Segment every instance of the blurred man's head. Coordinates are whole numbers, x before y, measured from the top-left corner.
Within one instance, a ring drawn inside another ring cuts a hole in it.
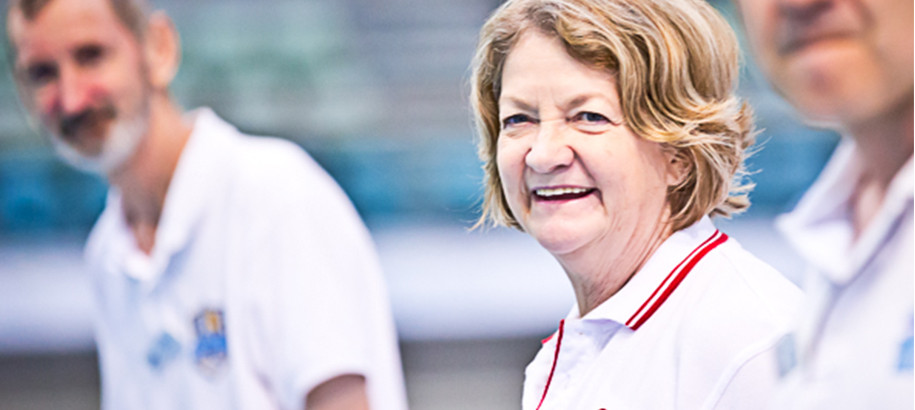
[[[843,126],[868,123],[905,104],[910,107],[913,94],[913,0],[734,0],[740,12],[757,61],[781,94],[810,120]]]
[[[166,89],[173,75],[177,56],[162,41],[170,40],[164,31],[172,30],[170,23],[165,16],[148,18],[143,2],[114,0],[19,0],[11,3],[7,16],[7,27],[14,74],[24,105],[51,135],[55,146],[64,158],[79,167],[106,174],[116,171],[134,154],[146,135],[150,125],[150,104],[155,93]]]

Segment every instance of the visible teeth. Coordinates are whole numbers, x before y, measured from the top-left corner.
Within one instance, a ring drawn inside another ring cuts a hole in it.
[[[564,187],[562,188],[551,188],[539,189],[535,190],[535,194],[542,197],[549,197],[562,195],[577,194],[581,194],[585,193],[589,191],[589,189],[581,188]]]

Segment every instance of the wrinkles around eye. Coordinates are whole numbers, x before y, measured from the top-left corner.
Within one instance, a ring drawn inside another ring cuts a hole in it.
[[[527,115],[523,114],[515,114],[504,118],[501,122],[503,130],[514,127],[520,126],[524,124],[534,123],[537,121]]]
[[[584,133],[591,134],[598,134],[609,131],[612,128],[622,124],[621,121],[614,121],[601,114],[593,112],[584,111],[575,115],[567,121],[570,126]]]
[[[593,112],[580,112],[572,117],[571,120],[572,122],[589,124],[616,124],[610,120],[605,116],[601,114]]]

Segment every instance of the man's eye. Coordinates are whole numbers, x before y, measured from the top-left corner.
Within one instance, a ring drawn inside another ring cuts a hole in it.
[[[592,112],[582,112],[577,114],[573,117],[573,121],[579,121],[587,123],[597,124],[608,123],[610,122],[606,117],[600,114]]]
[[[522,114],[517,114],[504,118],[502,122],[503,129],[512,126],[517,125],[528,122],[531,122],[532,120],[529,116]]]
[[[90,65],[99,61],[104,56],[104,50],[102,46],[98,45],[86,45],[77,49],[74,56],[75,60],[81,65]]]
[[[58,70],[54,64],[46,63],[42,63],[40,64],[36,64],[29,66],[26,70],[27,81],[33,85],[42,85],[53,80],[53,79],[57,77]]]

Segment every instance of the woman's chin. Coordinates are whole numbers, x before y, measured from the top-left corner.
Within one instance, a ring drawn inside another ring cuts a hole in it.
[[[554,230],[546,232],[531,233],[539,244],[556,257],[567,255],[581,248],[586,241],[582,231],[576,230],[565,229],[563,230]]]

